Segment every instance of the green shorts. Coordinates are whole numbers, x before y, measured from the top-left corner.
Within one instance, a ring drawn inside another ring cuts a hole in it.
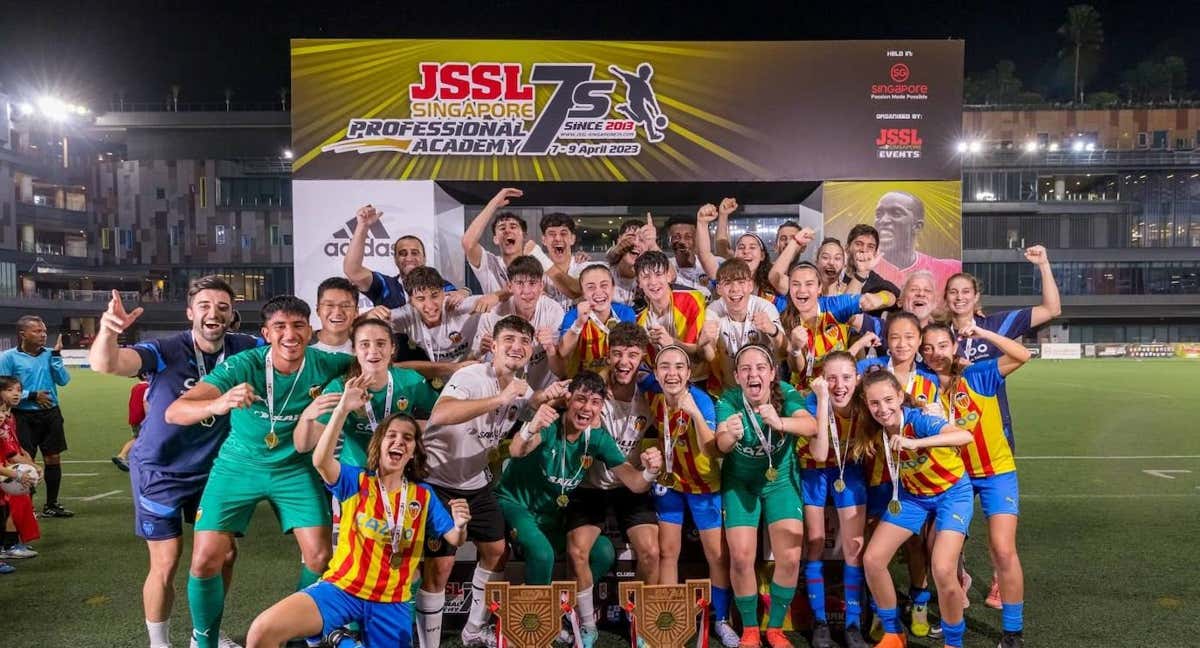
[[[760,479],[757,483],[751,482],[744,486],[737,486],[740,482],[736,480],[723,479],[724,487],[722,491],[724,526],[727,529],[735,527],[758,527],[761,516],[765,513],[767,527],[781,520],[803,520],[803,503],[794,470],[787,470],[774,482],[766,482]]]
[[[219,456],[214,464],[200,502],[195,524],[195,531],[215,531],[239,534],[244,533],[258,503],[263,500],[269,501],[285,533],[295,528],[331,526],[331,515],[329,495],[314,468],[306,463],[285,467],[268,469],[238,462]]]
[[[518,548],[525,561],[525,583],[532,585],[545,585],[550,583],[556,556],[566,555],[566,531],[562,521],[562,515],[543,515],[530,510],[526,505],[504,498],[497,498],[507,526],[510,544]]]

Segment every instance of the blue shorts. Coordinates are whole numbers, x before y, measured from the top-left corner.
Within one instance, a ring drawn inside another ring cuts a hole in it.
[[[881,520],[903,528],[916,535],[920,534],[930,515],[935,515],[935,532],[954,531],[966,536],[973,513],[973,493],[970,479],[965,475],[945,492],[932,496],[918,496],[901,489],[900,494],[901,511],[896,515],[885,509]]]
[[[838,470],[836,466],[817,469],[804,469],[800,470],[802,499],[805,505],[823,507],[832,499],[834,506],[838,509],[865,505],[867,501],[867,489],[861,464],[847,464],[844,473],[845,489],[839,494],[834,487],[834,483],[838,476]]]
[[[880,484],[867,487],[867,514],[869,518],[877,519],[882,517],[886,510],[887,505],[891,499],[893,486],[891,482],[887,482]]]
[[[363,644],[367,646],[386,646],[396,648],[409,648],[413,645],[412,630],[413,622],[412,601],[383,603],[370,601],[348,594],[329,582],[321,580],[301,590],[313,599],[322,617],[322,636],[326,636],[334,630],[356,621],[362,629]]]
[[[140,466],[138,461],[129,461],[129,470],[134,509],[135,534],[146,540],[166,540],[182,536],[184,522],[194,523],[198,506],[208,478],[208,473],[177,473],[163,472]]]
[[[1016,470],[1001,474],[979,478],[970,478],[974,494],[979,496],[983,513],[987,518],[999,514],[1007,514],[1019,517],[1019,490]]]
[[[685,508],[690,510],[694,524],[701,531],[722,527],[722,497],[720,493],[708,493],[696,494],[684,493],[656,484],[653,488],[654,506],[660,521],[683,526]]]

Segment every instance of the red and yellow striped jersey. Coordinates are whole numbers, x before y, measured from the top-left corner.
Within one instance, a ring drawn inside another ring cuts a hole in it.
[[[998,367],[997,360],[993,359],[974,363],[966,368],[962,376],[944,392],[943,403],[946,411],[956,425],[972,433],[974,440],[964,448],[963,460],[970,477],[986,477],[1016,471],[1015,461],[1010,445],[1004,432],[1000,406],[997,394],[1004,381]]]
[[[695,494],[721,492],[720,465],[716,459],[705,454],[699,443],[698,434],[689,415],[679,410],[667,411],[671,435],[674,440],[672,455],[672,470],[675,480],[671,488],[680,492]],[[666,432],[663,428],[665,397],[660,391],[647,391],[647,396],[655,427],[659,429],[658,448],[665,453]],[[688,388],[701,412],[705,414],[710,429],[715,429],[715,410],[711,399],[699,388],[692,386]]]
[[[453,528],[453,521],[444,506],[427,485],[409,482],[406,496],[400,492],[388,493],[394,511],[408,501],[401,524],[404,530],[400,537],[398,553],[401,557],[398,568],[391,566],[393,551],[377,477],[363,468],[342,464],[338,482],[328,487],[340,503],[341,519],[337,548],[322,578],[352,596],[375,602],[405,602],[412,598],[414,584],[419,573],[427,534],[439,538]]]
[[[607,355],[609,351],[607,330],[619,322],[635,322],[636,314],[627,304],[613,303],[603,329],[598,325],[596,319],[586,318],[581,327],[579,338],[574,351],[567,359],[567,378],[572,378],[581,370],[599,371],[608,365]],[[578,307],[573,307],[565,313],[560,332],[560,337],[578,321]]]
[[[849,349],[849,319],[861,311],[861,294],[845,294],[833,296],[818,296],[819,311],[815,325],[806,321],[801,323],[808,332],[808,353],[814,363],[813,376],[819,375],[816,366],[829,352]],[[792,372],[789,380],[798,390],[808,390],[807,371],[802,373]]]
[[[672,290],[670,324],[658,321],[666,327],[674,340],[691,344],[696,342],[705,320],[705,299],[699,291],[691,290]],[[647,328],[656,322],[651,310],[648,306],[638,313],[636,322],[640,327]],[[646,363],[653,367],[657,351],[652,344],[647,347]]]
[[[830,441],[830,447],[826,461],[817,462],[812,456],[809,445],[813,439],[806,437],[798,439],[797,446],[797,453],[801,468],[806,469],[822,469],[832,467],[837,467],[837,456],[834,450],[832,437]],[[841,456],[845,458],[849,442],[859,422],[856,408],[852,408],[852,414],[847,417],[836,415],[835,419]],[[809,394],[806,401],[806,410],[815,417],[817,416],[817,400],[815,394]]]
[[[901,482],[905,490],[914,495],[929,496],[940,494],[948,489],[961,478],[965,471],[962,459],[957,448],[940,446],[911,450],[901,450],[898,457]],[[904,407],[901,435],[911,438],[922,438],[937,435],[947,423],[946,419],[926,414],[915,408]],[[882,448],[877,454],[877,458],[883,454]]]

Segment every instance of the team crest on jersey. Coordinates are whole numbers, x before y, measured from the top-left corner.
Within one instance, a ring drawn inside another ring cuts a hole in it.
[[[461,333],[457,331],[453,331],[448,334],[448,338],[452,344],[457,345],[461,343],[463,339]]]
[[[956,407],[964,408],[968,407],[970,403],[969,396],[965,391],[959,391],[955,393],[954,399]]]
[[[925,403],[929,400],[928,399],[927,395],[923,394],[920,394],[915,397],[915,400],[919,403]]]
[[[401,397],[396,401],[395,406],[397,410],[402,411],[407,410],[409,404],[409,400],[405,397]]]
[[[417,519],[420,514],[422,509],[422,504],[418,501],[414,500],[414,501],[409,502],[408,506],[407,515],[410,519],[414,520]]]
[[[442,545],[441,539],[436,537],[430,538],[427,542],[427,547],[429,551],[436,552],[440,550]]]
[[[313,385],[308,389],[308,394],[311,399],[316,399],[321,393],[322,389],[322,385]]]
[[[593,457],[589,455],[584,455],[581,459],[581,464],[583,469],[589,469],[592,465],[593,461]]]
[[[824,330],[824,334],[827,336],[836,336],[838,332],[838,324],[829,324]]]
[[[647,418],[644,416],[638,416],[635,420],[633,425],[635,430],[639,433],[644,432],[647,426]]]

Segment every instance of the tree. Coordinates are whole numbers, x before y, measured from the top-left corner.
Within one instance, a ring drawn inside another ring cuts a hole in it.
[[[977,104],[1006,103],[1017,103],[1022,94],[1023,82],[1016,74],[1016,65],[1010,60],[1000,60],[993,69],[988,70],[978,77],[966,77],[964,85],[964,95],[967,103]]]
[[[1067,47],[1059,51],[1060,58],[1071,60],[1073,69],[1073,86],[1072,101],[1082,101],[1081,84],[1095,72],[1095,66],[1103,41],[1103,29],[1100,15],[1092,5],[1082,4],[1069,7],[1066,22],[1059,28],[1058,33],[1067,43]]]
[[[1173,101],[1181,99],[1182,91],[1186,88],[1187,82],[1187,74],[1186,63],[1181,57],[1175,56],[1167,56],[1163,62],[1165,73],[1168,79],[1168,101]]]
[[[1087,105],[1098,108],[1106,108],[1115,107],[1119,102],[1120,98],[1116,93],[1104,91],[1090,93],[1087,98]]]

